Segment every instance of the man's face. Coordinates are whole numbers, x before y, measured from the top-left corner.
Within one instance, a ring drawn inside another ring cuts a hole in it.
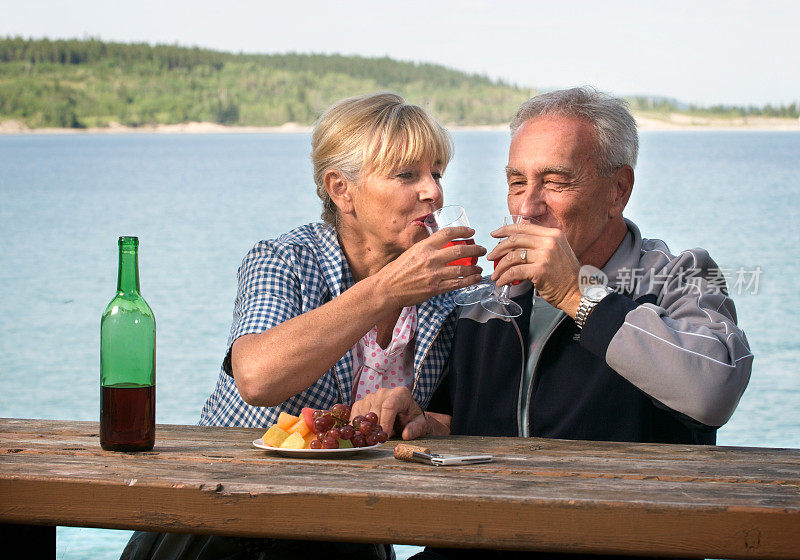
[[[559,116],[548,116],[527,120],[517,131],[512,139],[507,169],[508,193],[508,206],[511,214],[522,214],[535,219],[542,225],[561,229],[575,254],[581,262],[588,262],[594,253],[604,246],[603,236],[609,229],[612,218],[621,218],[621,210],[616,203],[615,177],[602,177],[598,174],[595,135],[593,127],[587,121]]]

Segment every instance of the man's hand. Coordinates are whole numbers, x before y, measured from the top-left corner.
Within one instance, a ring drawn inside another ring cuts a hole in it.
[[[450,416],[424,412],[414,400],[410,392],[405,386],[391,389],[380,389],[376,392],[368,395],[353,404],[351,408],[351,419],[359,415],[366,415],[369,411],[377,414],[382,428],[391,436],[401,433],[404,440],[414,439],[428,434],[439,435],[449,435]]]
[[[491,278],[501,285],[509,284],[514,281],[529,280],[534,284],[537,294],[550,304],[564,311],[574,319],[581,297],[578,282],[580,263],[569,244],[564,233],[560,230],[526,222],[503,226],[490,234],[494,237],[505,238],[485,257],[489,260],[497,260],[497,266]]]

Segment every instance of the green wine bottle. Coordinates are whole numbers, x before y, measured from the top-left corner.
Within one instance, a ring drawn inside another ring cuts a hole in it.
[[[101,317],[101,353],[100,442],[103,449],[115,451],[145,451],[153,449],[155,438],[155,320],[153,312],[140,294],[138,267],[138,237],[119,237],[119,262],[117,292]]]

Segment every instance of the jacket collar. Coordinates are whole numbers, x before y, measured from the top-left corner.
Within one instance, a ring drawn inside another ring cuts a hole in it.
[[[625,219],[628,230],[627,234],[614,253],[602,270],[608,277],[608,286],[612,288],[616,286],[620,285],[620,272],[630,275],[633,270],[638,266],[640,258],[642,243],[642,237],[639,229],[632,221]]]

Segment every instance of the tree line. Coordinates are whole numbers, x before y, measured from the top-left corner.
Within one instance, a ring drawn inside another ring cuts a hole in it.
[[[489,125],[507,123],[521,102],[537,92],[530,89],[432,64],[397,61],[389,58],[312,54],[235,54],[193,47],[105,42],[97,39],[50,40],[9,37],[0,39],[0,120],[17,119],[32,127],[68,127],[107,126],[113,122],[128,126],[208,121],[231,125],[275,126],[290,122],[310,125],[332,102],[352,95],[383,90],[396,91],[409,101],[424,106],[448,125]],[[714,115],[798,116],[798,104],[776,107],[689,107],[690,112]],[[630,98],[633,110],[663,112],[680,110],[676,101],[650,98]]]
[[[265,55],[237,54],[172,45],[124,44],[95,40],[63,40],[0,38],[0,119],[18,119],[33,127],[68,127],[105,126],[113,122],[129,126],[207,121],[231,125],[275,126],[290,122],[310,125],[332,102],[348,96],[383,90],[396,91],[412,102],[425,106],[447,124],[476,125],[504,123],[531,90],[436,65],[397,61],[387,58],[365,58],[354,56],[285,54]]]
[[[637,96],[629,99],[633,111],[650,112],[661,112],[665,113],[678,112],[696,116],[735,118],[756,117],[789,118],[800,118],[800,107],[797,102],[778,105],[767,104],[763,106],[749,105],[734,105],[716,104],[709,106],[704,106],[693,104],[685,106],[674,99],[642,96]]]

